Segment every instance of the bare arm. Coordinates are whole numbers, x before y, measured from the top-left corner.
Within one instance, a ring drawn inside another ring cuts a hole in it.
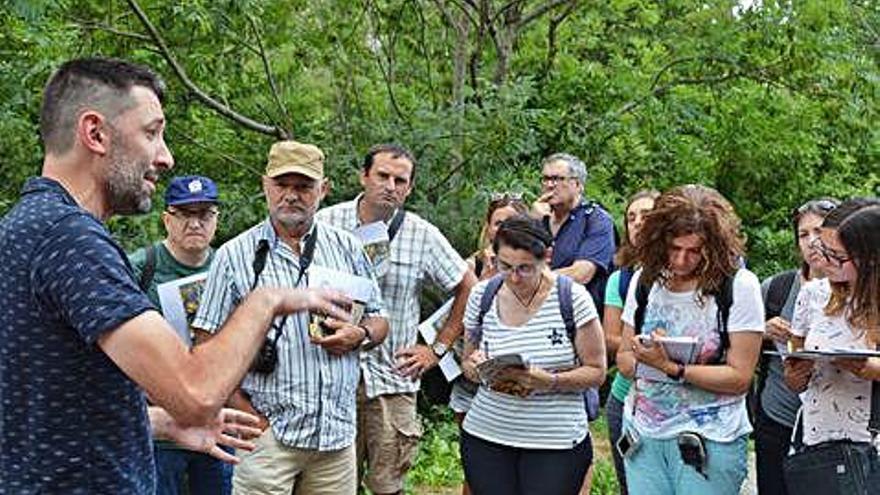
[[[454,290],[454,300],[448,316],[443,326],[437,334],[436,341],[445,344],[449,349],[463,331],[463,325],[462,321],[471,289],[477,280],[472,270],[468,269]],[[403,359],[398,369],[401,374],[415,379],[423,373],[438,364],[439,360],[430,347],[422,345],[415,345],[398,351],[395,356]]]
[[[586,284],[590,282],[596,274],[597,268],[594,262],[586,260],[578,260],[568,266],[561,267],[553,271],[556,273],[566,275],[570,277],[575,281],[582,284]]]
[[[706,390],[719,393],[734,394],[745,394],[751,385],[753,373],[760,353],[762,338],[762,332],[737,332],[729,334],[730,346],[728,350],[726,363],[717,365],[686,365],[684,376],[685,381]]]
[[[730,334],[730,347],[727,353],[726,363],[713,365],[686,365],[683,377],[684,381],[709,391],[728,394],[743,394],[748,390],[759,354],[762,338],[761,332],[737,332]],[[674,375],[680,365],[669,360],[659,345],[645,345],[634,337],[633,327],[624,323],[624,335],[617,356],[618,369],[628,378],[633,378],[637,361],[653,367],[666,374]]]
[[[445,344],[449,347],[462,335],[463,329],[463,319],[468,299],[471,289],[478,281],[472,270],[468,269],[454,290],[454,300],[448,316],[443,326],[438,333],[437,340]]]
[[[321,311],[342,319],[348,316],[333,303],[346,304],[344,297],[326,291],[260,288],[251,293],[231,315],[215,337],[191,350],[186,348],[169,324],[155,311],[148,311],[126,322],[114,330],[104,333],[98,340],[98,345],[128,376],[142,387],[155,403],[163,408],[183,427],[209,424],[238,385],[262,343],[272,318],[278,314],[287,314],[309,309]]]
[[[604,331],[605,344],[607,352],[609,363],[613,362],[621,342],[622,337],[623,325],[621,318],[622,314],[622,308],[611,306],[606,304],[604,308],[603,322],[602,326]]]

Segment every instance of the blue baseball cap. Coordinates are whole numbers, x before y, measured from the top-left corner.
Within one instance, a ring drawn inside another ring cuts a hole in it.
[[[219,203],[218,189],[215,183],[210,179],[206,177],[192,175],[194,176],[180,176],[172,178],[165,192],[165,202],[166,206],[177,206],[201,202],[212,203],[216,204]]]

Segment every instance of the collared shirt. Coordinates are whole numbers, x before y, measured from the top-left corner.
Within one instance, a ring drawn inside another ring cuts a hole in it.
[[[0,337],[0,494],[152,494],[155,490],[155,475],[146,405],[143,393],[96,344],[100,337],[154,307],[138,287],[125,254],[101,222],[78,204],[57,181],[42,177],[29,180],[22,191],[22,197],[0,222]]]
[[[612,267],[615,250],[614,226],[610,215],[598,204],[583,201],[572,210],[555,235],[551,263],[551,270],[566,267],[580,260],[591,261],[596,267],[596,272],[586,287],[599,311],[602,314],[606,281]]]
[[[248,394],[254,407],[269,419],[276,438],[288,447],[325,451],[339,450],[352,444],[355,434],[355,400],[359,375],[357,350],[337,357],[310,342],[308,330],[309,316],[305,311],[287,316],[278,345],[278,363],[271,374],[248,373],[240,387]],[[270,248],[258,286],[295,287],[299,270],[299,258],[290,247],[277,236],[268,218],[225,244],[216,252],[193,326],[211,332],[217,331],[234,309],[249,293],[254,280],[253,262],[257,245],[262,238],[268,240]],[[359,240],[349,233],[316,221],[311,235],[317,235],[312,265],[337,270],[372,279],[373,289],[365,308],[365,316],[383,316],[380,292],[369,263]],[[305,288],[309,280],[306,274],[297,287]],[[280,317],[274,321],[277,326],[284,319]],[[274,338],[274,329],[268,335]]]
[[[419,382],[400,375],[396,370],[395,352],[415,344],[420,316],[420,295],[423,284],[429,280],[449,291],[453,290],[462,280],[467,270],[467,264],[435,226],[413,213],[406,212],[401,228],[390,244],[389,267],[387,272],[379,281],[386,310],[390,316],[390,332],[381,345],[363,354],[361,364],[367,396],[373,398],[380,395],[416,392],[420,386]],[[356,212],[360,196],[352,200],[318,211],[317,217],[335,226],[352,231],[360,225]]]

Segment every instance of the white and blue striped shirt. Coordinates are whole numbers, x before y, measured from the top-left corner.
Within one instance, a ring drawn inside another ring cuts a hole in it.
[[[465,418],[463,428],[467,433],[487,441],[511,447],[534,449],[571,449],[585,439],[588,432],[588,423],[582,391],[536,391],[523,398],[494,391],[481,384]],[[514,327],[501,323],[497,310],[497,296],[483,320],[480,349],[490,357],[503,354],[518,353],[524,356],[530,364],[547,370],[564,370],[576,366],[577,361],[573,345],[567,336],[559,305],[558,283],[554,283],[552,290],[535,314],[523,325]],[[595,305],[582,284],[572,284],[573,316],[578,329],[598,316]],[[476,329],[481,297],[489,281],[482,281],[472,288],[464,319],[465,330],[470,332]]]
[[[466,263],[435,226],[413,213],[407,211],[400,229],[390,245],[388,272],[379,279],[384,306],[389,316],[389,333],[381,345],[362,354],[362,369],[367,397],[374,398],[380,395],[418,392],[420,383],[397,373],[394,355],[397,351],[415,344],[420,316],[420,296],[424,283],[429,280],[449,291],[453,290],[462,280],[468,268]],[[357,215],[358,196],[354,200],[338,204],[318,211],[316,218],[349,231],[355,230],[360,224]]]
[[[309,341],[307,311],[288,316],[278,343],[278,361],[275,371],[269,374],[248,373],[241,385],[242,390],[249,395],[254,407],[269,419],[275,435],[285,446],[323,451],[339,450],[352,444],[355,436],[356,416],[356,390],[359,379],[359,352],[355,351],[339,356],[332,355]],[[215,255],[193,326],[213,333],[217,331],[236,307],[249,292],[254,279],[253,262],[257,245],[261,239],[269,240],[270,250],[257,286],[294,287],[299,270],[299,258],[289,246],[278,238],[268,219],[224,244]],[[365,309],[365,316],[384,316],[379,288],[359,240],[350,233],[316,221],[312,235],[317,235],[312,265],[330,268],[373,279],[374,289]],[[307,287],[307,274],[298,287]],[[276,318],[275,325],[282,319]]]

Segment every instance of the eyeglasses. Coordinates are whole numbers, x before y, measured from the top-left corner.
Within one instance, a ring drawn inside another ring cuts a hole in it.
[[[575,177],[569,176],[547,175],[543,175],[541,179],[542,183],[550,185],[551,184],[556,184],[562,182],[566,180],[575,179]]]
[[[512,265],[505,262],[496,257],[494,260],[494,264],[497,271],[501,273],[507,273],[514,272],[521,277],[529,277],[535,274],[538,268],[536,263],[531,263],[516,265]]]
[[[822,255],[825,260],[830,263],[833,262],[840,266],[853,259],[845,254],[841,254],[833,250],[824,244],[820,238],[815,238],[810,242],[810,246],[815,249],[818,253]]]
[[[195,220],[206,223],[214,219],[220,212],[216,209],[210,208],[212,209],[198,210],[172,209],[167,210],[169,214],[185,222]]]

